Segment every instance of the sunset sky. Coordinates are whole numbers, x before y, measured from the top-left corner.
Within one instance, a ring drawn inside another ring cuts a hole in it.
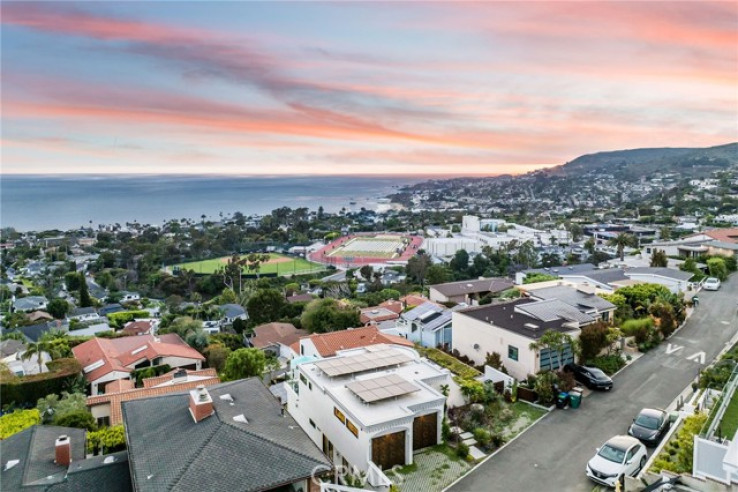
[[[482,174],[519,173],[563,163],[585,153],[640,147],[718,145],[738,140],[738,2],[492,2],[474,3],[452,2],[95,2],[2,2],[2,173],[179,173],[288,174]]]

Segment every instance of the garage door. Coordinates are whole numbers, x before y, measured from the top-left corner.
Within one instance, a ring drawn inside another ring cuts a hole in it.
[[[401,431],[372,439],[372,461],[383,470],[390,469],[395,465],[405,465],[405,431]]]
[[[416,417],[413,422],[413,450],[416,450],[435,445],[437,444],[437,413],[432,413],[424,416]]]

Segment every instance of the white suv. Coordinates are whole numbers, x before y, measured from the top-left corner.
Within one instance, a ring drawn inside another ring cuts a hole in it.
[[[716,291],[720,288],[721,284],[721,282],[718,278],[712,277],[708,277],[705,281],[703,285],[704,290],[712,291]]]
[[[586,474],[591,480],[608,487],[615,487],[615,482],[620,482],[622,488],[625,476],[634,476],[641,471],[647,460],[647,454],[645,446],[636,438],[628,436],[615,436],[606,442],[602,447],[597,449],[597,453],[588,463],[586,467]]]

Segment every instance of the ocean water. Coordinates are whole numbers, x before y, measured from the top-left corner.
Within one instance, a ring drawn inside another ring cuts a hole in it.
[[[267,213],[282,206],[294,208],[307,207],[316,211],[321,204],[326,212],[335,212],[344,207],[352,211],[364,207],[374,209],[377,199],[392,193],[400,186],[424,180],[416,177],[302,176],[277,177],[110,175],[100,176],[82,175],[35,176],[3,175],[0,179],[0,227],[13,227],[19,231],[36,231],[52,229],[67,230],[92,225],[133,222],[159,224],[166,220],[188,218],[199,220],[203,214],[213,220],[219,220],[221,212],[226,216],[238,211],[246,215]]]

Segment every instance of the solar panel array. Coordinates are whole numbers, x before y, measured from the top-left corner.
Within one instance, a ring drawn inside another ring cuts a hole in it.
[[[411,356],[391,348],[368,352],[357,355],[345,357],[339,357],[318,362],[316,364],[325,374],[331,377],[344,375],[367,371],[392,366],[399,365],[413,360]]]
[[[352,382],[346,387],[366,403],[370,403],[408,394],[419,390],[420,388],[396,374],[395,374],[359,381]]]

